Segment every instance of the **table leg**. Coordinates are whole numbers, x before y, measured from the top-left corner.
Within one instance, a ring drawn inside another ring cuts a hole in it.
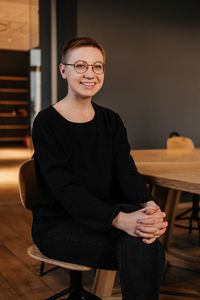
[[[174,225],[176,215],[177,207],[178,204],[180,199],[181,191],[172,189],[169,189],[166,201],[165,210],[166,214],[166,218],[168,222],[168,227],[167,234],[163,236],[163,244],[167,250],[169,248],[172,236],[172,233]]]
[[[165,248],[168,249],[169,247],[172,235],[172,232],[175,220],[176,215],[177,207],[178,204],[180,199],[181,191],[172,189],[168,189],[163,187],[158,186],[154,186],[152,190],[152,194],[155,199],[160,205],[162,210],[164,210],[166,214],[166,219],[168,222],[168,228],[166,232],[160,239],[160,240]]]

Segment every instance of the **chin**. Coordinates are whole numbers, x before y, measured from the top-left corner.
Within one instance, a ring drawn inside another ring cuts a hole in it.
[[[81,93],[80,95],[85,98],[96,96],[94,95],[97,94],[99,92],[99,88],[98,90],[85,92],[86,93]]]
[[[92,98],[94,96],[95,96],[96,93],[89,93],[91,94],[86,94],[82,95],[84,94],[80,95],[83,99]]]

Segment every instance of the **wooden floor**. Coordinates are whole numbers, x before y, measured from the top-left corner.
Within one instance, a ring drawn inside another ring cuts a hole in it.
[[[19,199],[17,177],[19,167],[22,162],[30,158],[32,154],[31,150],[19,148],[13,149],[0,148],[0,153],[0,300],[11,300],[26,299],[35,300],[44,299],[65,288],[69,281],[69,272],[66,270],[58,269],[42,277],[38,277],[39,269],[39,262],[30,258],[26,253],[27,247],[32,244],[31,237],[31,213],[22,207]],[[163,284],[165,286],[190,288],[200,292],[200,273],[192,271],[169,267],[166,274]],[[189,234],[184,230],[176,229],[173,238],[173,246],[184,248],[197,246],[197,233]],[[90,288],[93,282],[94,272],[85,272],[83,277],[85,285]],[[171,300],[175,299],[183,300],[192,299],[183,297],[175,298],[169,295],[162,295],[160,300]],[[119,280],[117,277],[115,287],[119,289]]]

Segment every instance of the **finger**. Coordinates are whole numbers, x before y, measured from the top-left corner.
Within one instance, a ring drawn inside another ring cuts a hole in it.
[[[143,207],[148,208],[160,209],[160,207],[158,205],[150,203],[148,203]]]
[[[168,223],[169,222],[165,221],[160,223],[154,224],[154,227],[158,229],[159,230],[165,229],[168,225]]]
[[[168,222],[164,222],[162,223],[156,224],[153,226],[137,226],[136,229],[143,232],[152,233],[156,236],[164,233],[166,231],[168,224]]]
[[[145,218],[141,219],[138,219],[137,222],[138,224],[145,225],[152,225],[156,224],[161,223],[163,222],[163,218]]]
[[[146,207],[143,209],[144,213],[148,215],[149,214],[154,214],[156,212],[160,211],[160,208],[158,207],[148,206],[150,207]]]
[[[147,226],[140,227],[142,226],[137,227],[136,234],[141,237],[147,237],[147,234],[149,238],[151,234],[152,237],[154,237],[158,238],[159,237],[163,234],[164,234],[167,228],[166,224],[162,225],[161,223],[160,228]]]
[[[155,202],[154,200],[151,200],[149,201],[145,203],[144,202],[145,207],[150,206],[157,207],[158,206]]]
[[[156,238],[144,239],[146,238],[142,239],[143,242],[147,244],[153,244],[151,243],[155,242]]]
[[[146,217],[138,219],[136,222],[138,223],[136,224],[154,225],[152,224],[162,223],[166,222],[163,220],[164,218],[159,216],[153,217],[155,216],[150,216],[152,217],[148,216],[148,218],[146,215]]]
[[[149,232],[148,229],[149,228],[153,228],[157,230],[157,231],[159,230],[163,230],[161,229],[167,228],[168,224],[168,222],[167,221],[163,222],[151,224],[150,225],[148,224],[141,224],[135,228],[137,229],[145,232],[145,231]]]
[[[157,211],[156,211],[153,216],[156,217],[165,218],[166,217],[166,213],[161,211],[161,210]]]
[[[145,233],[150,233],[155,234],[160,230],[156,227],[148,226],[137,226],[136,229],[136,234],[138,230],[139,231]]]
[[[146,206],[140,210],[146,211],[151,209],[156,211],[157,210],[159,209],[159,206],[155,206],[149,205],[150,206]]]
[[[156,210],[153,210],[149,208],[145,213],[147,215],[152,215],[159,211],[160,211],[160,209]]]
[[[158,238],[166,232],[167,228],[165,228],[163,229],[158,231],[155,235],[156,238]]]
[[[145,211],[145,215],[147,215],[144,217],[149,217],[147,216],[152,215],[153,219],[154,217],[157,218],[155,217],[165,218],[166,217],[166,213],[161,211],[159,208],[158,210],[154,211],[153,210]]]
[[[155,224],[156,227],[160,229],[164,229],[168,227],[168,223],[169,222],[165,221],[158,224]]]
[[[136,230],[136,232],[135,232],[138,237],[149,238],[153,238],[156,236],[152,233],[142,232],[143,231]]]

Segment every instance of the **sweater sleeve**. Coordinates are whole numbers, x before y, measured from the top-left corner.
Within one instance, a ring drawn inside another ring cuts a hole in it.
[[[67,212],[71,216],[86,226],[97,230],[104,231],[108,230],[112,227],[112,222],[119,212],[119,209],[110,206],[98,199],[91,193],[78,183],[73,172],[71,161],[69,156],[62,147],[56,135],[45,122],[41,123],[36,116],[33,127],[32,135],[35,152],[34,157],[36,162],[37,170],[43,183],[51,191],[55,198]],[[48,199],[44,200],[48,202]]]
[[[114,163],[116,178],[118,184],[125,201],[129,203],[143,203],[153,199],[142,177],[138,172],[136,166],[132,157],[130,154],[130,147],[127,136],[127,132],[121,119],[117,114],[117,124],[114,135]]]

